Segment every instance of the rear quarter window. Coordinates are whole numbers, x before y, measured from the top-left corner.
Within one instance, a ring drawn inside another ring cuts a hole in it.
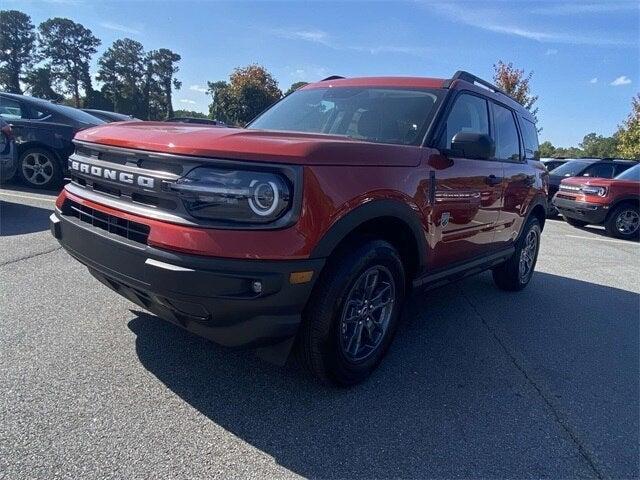
[[[520,116],[525,153],[525,159],[539,159],[539,142],[537,133],[537,129],[534,123]]]

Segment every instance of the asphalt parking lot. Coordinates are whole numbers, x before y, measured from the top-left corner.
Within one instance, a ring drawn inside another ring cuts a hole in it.
[[[263,362],[250,352],[227,351],[160,320],[107,290],[66,254],[47,231],[54,196],[11,188],[0,192],[0,478],[193,478],[214,477],[425,478],[540,478],[639,478],[640,244],[607,238],[599,228],[576,229],[559,220],[547,222],[536,274],[526,291],[510,294],[495,289],[488,273],[415,297],[408,306],[403,324],[388,357],[369,381],[351,390],[325,389],[305,377],[295,365],[279,368]]]

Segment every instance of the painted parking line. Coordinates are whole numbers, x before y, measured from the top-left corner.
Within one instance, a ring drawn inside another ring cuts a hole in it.
[[[6,196],[25,199],[43,201],[51,202],[55,203],[56,197],[52,198],[29,195],[12,193],[1,191],[0,192],[0,196]]]
[[[575,235],[566,234],[565,236],[568,237],[580,239],[598,241],[602,242],[615,243],[625,245],[640,245],[640,244],[630,241],[622,240],[608,239],[591,237]]]

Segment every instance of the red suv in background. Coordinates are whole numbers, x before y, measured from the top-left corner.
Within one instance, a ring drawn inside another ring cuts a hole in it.
[[[610,236],[627,239],[638,237],[640,230],[640,165],[638,163],[613,179],[576,177],[569,178],[562,180],[558,191],[553,200],[554,205],[569,224],[580,227],[590,224],[603,225]]]
[[[50,228],[63,247],[105,285],[159,316],[224,345],[256,347],[272,360],[284,362],[294,344],[304,365],[321,380],[347,385],[362,381],[381,360],[394,337],[405,295],[412,287],[436,286],[491,268],[497,286],[510,291],[523,289],[533,276],[547,205],[547,172],[538,159],[538,141],[533,115],[497,88],[464,71],[449,79],[415,78],[333,78],[303,87],[277,103],[244,129],[147,122],[114,123],[80,132],[68,166],[72,179],[59,196]]]

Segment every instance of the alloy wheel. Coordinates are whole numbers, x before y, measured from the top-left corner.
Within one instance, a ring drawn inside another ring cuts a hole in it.
[[[519,267],[519,278],[522,283],[526,283],[533,271],[538,247],[539,240],[537,231],[535,229],[531,229],[527,234],[523,247],[520,254]]]
[[[625,209],[619,213],[617,217],[615,222],[616,228],[622,235],[629,236],[635,234],[638,230],[640,226],[640,216],[638,212],[632,209]]]
[[[386,267],[378,265],[368,269],[357,278],[346,299],[340,322],[340,344],[342,352],[347,359],[354,362],[359,362],[371,356],[381,344],[388,329],[393,312],[395,302],[396,288],[395,281],[391,273]]]
[[[25,179],[30,183],[34,185],[44,185],[51,181],[54,174],[54,166],[51,159],[47,155],[37,152],[28,153],[23,159],[22,164],[22,172]]]

